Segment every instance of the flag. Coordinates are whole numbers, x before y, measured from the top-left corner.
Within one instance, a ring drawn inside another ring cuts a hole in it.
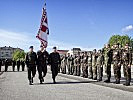
[[[42,15],[40,27],[38,33],[36,37],[40,40],[42,46],[46,48],[48,44],[47,36],[49,35],[48,21],[47,18],[46,6],[46,2],[42,10]]]

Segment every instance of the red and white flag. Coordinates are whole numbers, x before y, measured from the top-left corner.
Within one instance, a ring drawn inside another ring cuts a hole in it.
[[[47,16],[46,7],[46,2],[43,8],[42,14],[41,23],[38,33],[36,37],[40,40],[42,46],[46,48],[48,44],[47,36],[49,35],[49,31],[48,24]]]

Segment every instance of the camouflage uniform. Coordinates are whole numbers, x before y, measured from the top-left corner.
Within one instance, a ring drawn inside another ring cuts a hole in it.
[[[132,55],[130,50],[129,47],[128,48],[124,48],[123,53],[122,51],[122,56],[123,68],[124,76],[126,79],[126,81],[124,85],[129,86],[131,81],[131,69],[132,59]],[[128,46],[128,45],[127,44],[127,46]]]
[[[67,59],[67,63],[68,75],[70,74],[70,55],[68,55]]]
[[[81,74],[82,73],[81,77],[83,77],[84,64],[83,59],[84,61],[84,53],[82,53],[81,57],[80,61],[81,59],[80,64],[81,62],[81,72],[82,70]]]
[[[66,69],[67,61],[67,57],[65,55],[62,60],[62,73],[65,74],[66,74]]]
[[[98,53],[97,61],[96,66],[97,64],[98,74],[97,72],[98,76],[98,81],[102,81],[103,71],[103,64],[104,58],[102,53],[100,49]]]
[[[72,55],[70,57],[70,75],[72,75],[74,71],[74,59]]]
[[[93,50],[92,59],[92,65],[93,75],[93,79],[96,80],[97,80],[97,68],[96,64],[97,60],[97,55],[96,50]]]
[[[82,66],[83,76],[84,78],[88,78],[88,59],[87,52],[86,52],[83,58],[83,68]]]
[[[81,59],[79,54],[77,57],[77,76],[80,76],[81,72],[80,65],[80,61]]]
[[[111,50],[110,45],[107,46],[109,47],[104,48],[104,59],[105,71],[106,75],[107,73],[107,79],[103,82],[110,82],[111,74],[111,69],[112,55],[112,48]]]
[[[118,84],[120,84],[121,72],[121,51],[118,47],[114,49],[113,52],[113,64],[114,74],[116,81],[115,83]]]
[[[74,58],[73,62],[74,60],[74,71],[73,75],[76,76],[77,74],[77,56],[75,54]]]
[[[93,79],[93,75],[92,66],[92,56],[91,51],[88,56],[88,62],[89,74],[89,79]]]

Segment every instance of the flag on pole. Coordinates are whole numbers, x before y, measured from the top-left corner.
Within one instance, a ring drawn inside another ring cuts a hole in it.
[[[46,2],[42,10],[42,15],[40,27],[38,33],[36,37],[40,40],[42,46],[46,48],[48,44],[47,36],[49,35],[48,21],[47,18],[46,6]]]

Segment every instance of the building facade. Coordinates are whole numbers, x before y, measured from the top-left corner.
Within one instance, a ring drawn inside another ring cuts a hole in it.
[[[14,52],[17,50],[23,51],[25,51],[19,48],[15,48],[8,46],[10,47],[4,46],[6,47],[0,47],[0,59],[5,60],[3,59],[7,59],[11,60]]]

